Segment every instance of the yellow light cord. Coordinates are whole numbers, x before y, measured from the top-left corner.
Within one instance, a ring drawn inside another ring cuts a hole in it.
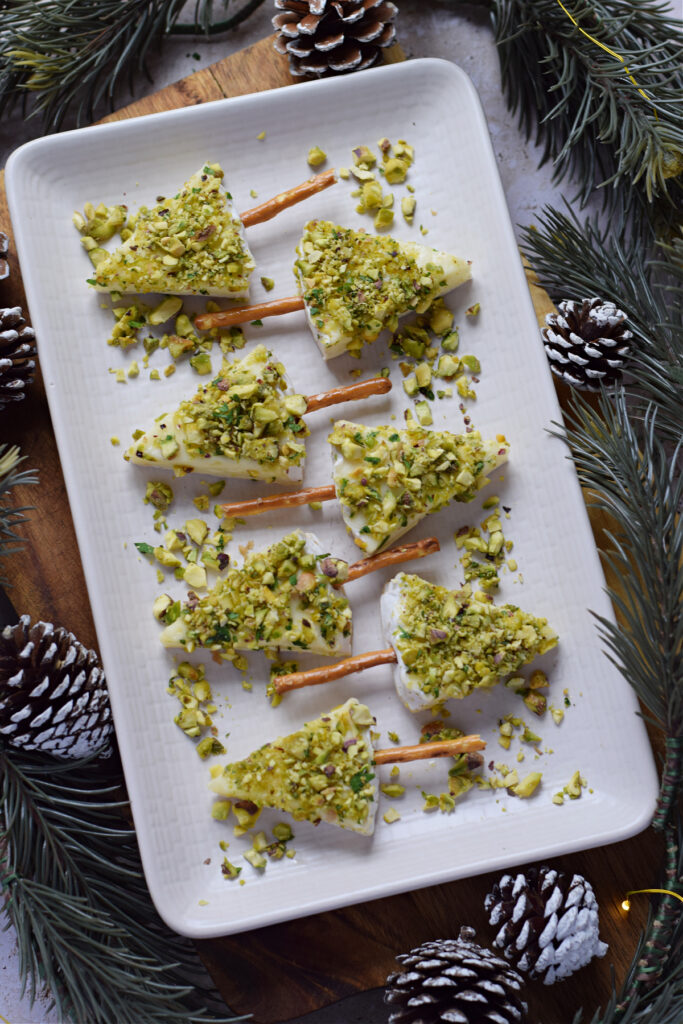
[[[636,87],[639,94],[654,106],[654,102],[643,89],[639,87],[634,77],[628,68],[623,57],[584,30],[571,13],[562,2],[562,0],[557,0],[558,4],[574,25],[582,34],[611,56],[621,62],[628,77]],[[655,119],[657,114],[655,109]]]
[[[626,893],[626,899],[622,902],[621,907],[627,912],[630,908],[630,901],[628,900],[628,896],[636,894],[645,894],[649,893],[658,894],[664,894],[672,896],[683,902],[683,896],[677,893],[667,889],[653,888],[646,888],[648,889],[633,890]]]
[[[2,1024],[10,1024],[10,1023],[1,1013],[0,1016],[0,1021],[4,1023]]]

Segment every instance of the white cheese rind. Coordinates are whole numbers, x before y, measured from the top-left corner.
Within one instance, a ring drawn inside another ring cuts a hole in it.
[[[411,712],[418,712],[432,707],[440,702],[436,699],[431,699],[425,695],[409,676],[400,653],[394,643],[393,639],[395,634],[401,627],[400,621],[401,613],[400,574],[386,584],[380,599],[380,614],[383,634],[386,640],[392,647],[396,655],[397,662],[393,672],[395,685],[398,697]]]

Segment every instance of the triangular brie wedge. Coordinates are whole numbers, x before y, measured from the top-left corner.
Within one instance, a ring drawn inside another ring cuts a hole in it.
[[[265,744],[245,759],[228,765],[209,785],[212,790],[223,797],[251,802],[259,808],[270,807],[289,813],[295,820],[324,821],[366,835],[373,834],[378,800],[377,788],[373,768],[373,747],[370,731],[375,721],[368,707],[352,697],[343,705],[306,724],[298,731]]]
[[[463,435],[427,430],[414,423],[409,428],[400,430],[390,426],[370,427],[342,420],[337,422],[328,438],[333,450],[333,480],[345,523],[356,544],[369,555],[385,547],[415,526],[424,516],[436,512],[454,500],[464,502],[470,501],[489,481],[488,474],[507,460],[509,445],[502,435],[492,440],[483,440],[477,430]]]
[[[342,588],[330,585],[346,564],[323,554],[321,544],[314,535],[295,531],[261,552],[248,552],[241,567],[230,567],[212,589],[198,600],[195,595],[182,608],[178,617],[162,631],[160,638],[163,645],[170,648],[183,648],[189,652],[201,647],[229,655],[235,651],[271,649],[309,651],[323,655],[347,655],[351,649],[351,608]]]
[[[176,410],[157,417],[154,426],[135,441],[124,454],[124,459],[150,467],[172,469],[178,475],[196,471],[221,477],[244,478],[270,482],[301,481],[305,459],[304,438],[310,434],[301,416],[306,408],[306,397],[293,393],[287,382],[284,368],[264,346],[260,345],[243,358],[223,363],[221,370],[209,383],[200,386],[193,397],[182,402]]]
[[[374,341],[385,327],[395,331],[399,316],[412,311],[424,312],[436,297],[444,294],[471,278],[470,262],[447,253],[411,242],[400,242],[386,235],[376,236],[363,231],[341,227],[329,221],[312,221],[307,223],[298,246],[294,270],[310,327],[326,360],[348,351],[357,356],[364,344]]]
[[[421,711],[451,698],[464,698],[478,688],[489,688],[555,646],[559,640],[545,618],[537,618],[510,604],[496,606],[483,593],[473,593],[469,585],[454,591],[433,584],[415,575],[400,573],[384,588],[380,608],[384,635],[396,653],[395,683],[399,697],[410,711]]]
[[[143,294],[153,292],[175,295],[201,295],[243,298],[248,296],[249,280],[255,264],[245,239],[241,221],[234,211],[228,195],[221,187],[223,172],[218,164],[206,164],[191,177],[175,196],[158,202],[152,208],[142,207],[132,221],[132,235],[107,257],[96,265],[93,285],[97,291]]]

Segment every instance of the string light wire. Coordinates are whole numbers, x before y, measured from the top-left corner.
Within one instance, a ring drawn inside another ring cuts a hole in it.
[[[578,22],[561,0],[557,0],[558,4],[574,25],[583,35],[599,47],[624,65],[624,69],[628,77],[636,87],[639,94],[654,106],[654,102],[643,89],[639,87],[633,75],[626,64],[625,58],[591,35],[580,26]],[[654,113],[656,119],[657,113],[655,108]]]

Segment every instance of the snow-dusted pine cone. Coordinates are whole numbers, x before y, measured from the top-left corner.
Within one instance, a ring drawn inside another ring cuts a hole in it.
[[[272,22],[277,32],[275,47],[278,52],[288,55],[291,73],[295,76],[327,77],[337,74],[365,69],[377,61],[382,48],[391,44],[396,36],[394,22],[399,8],[387,0],[275,0],[275,8],[281,12],[273,17]]]
[[[550,984],[567,977],[586,965],[595,957],[605,956],[608,946],[599,940],[598,905],[591,885],[580,875],[571,876],[546,867],[513,875],[504,875],[485,898],[485,907],[489,915],[489,923],[498,929],[494,945],[503,949],[504,955],[513,965],[533,978],[542,977],[544,984]]]
[[[612,303],[595,298],[581,301],[566,300],[558,304],[558,313],[546,315],[546,326],[541,332],[552,372],[574,387],[594,391],[617,384],[621,379],[623,369],[629,357],[632,332],[626,328],[626,315]]]
[[[8,277],[10,272],[8,260],[9,241],[7,236],[4,232],[0,231],[0,282]]]
[[[400,955],[396,958],[402,966],[402,971],[391,974],[387,979],[384,1001],[391,1006],[389,1024],[522,1024],[526,1019],[527,1006],[520,997],[523,979],[505,960],[475,943],[475,929],[462,927],[459,938],[427,942],[407,954]]]
[[[19,306],[8,308],[0,308],[0,410],[10,401],[20,400],[24,397],[27,384],[32,380],[35,367],[35,363],[32,357],[36,355],[35,334],[32,328],[27,325]]]
[[[25,614],[15,626],[7,626],[0,634],[0,737],[11,745],[27,750],[37,750],[59,758],[77,758],[99,750],[101,756],[110,756],[113,727],[105,678],[96,653],[86,648],[67,630],[42,622],[32,624]]]

